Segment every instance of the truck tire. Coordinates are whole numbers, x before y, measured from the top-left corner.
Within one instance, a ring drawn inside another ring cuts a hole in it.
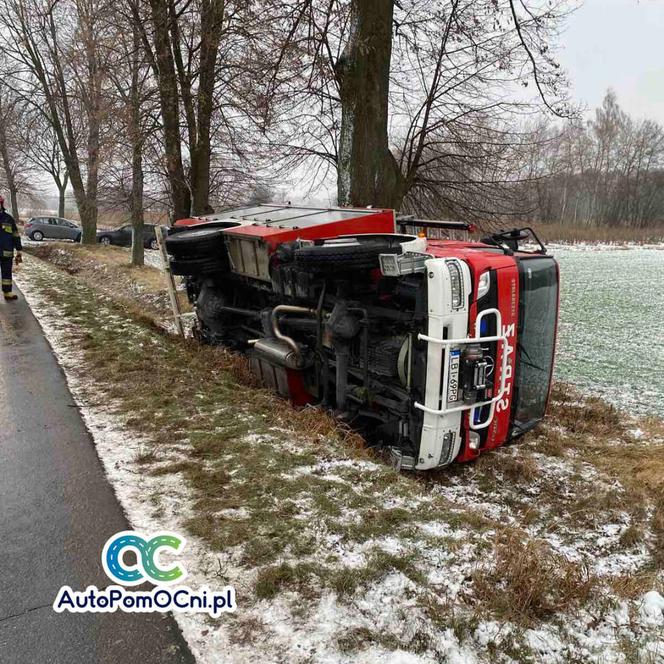
[[[211,228],[204,228],[185,230],[167,236],[165,241],[167,252],[177,259],[193,259],[227,254],[223,234],[223,228],[213,227]]]
[[[295,251],[295,263],[300,267],[306,270],[324,272],[346,270],[369,270],[379,267],[379,254],[401,252],[400,248],[395,247],[393,243],[380,239],[373,239],[356,243],[352,239],[347,242],[335,241],[325,241],[321,243],[303,247]]]
[[[243,345],[238,343],[238,339],[233,337],[234,328],[241,322],[238,317],[224,310],[228,303],[228,298],[219,288],[209,281],[205,280],[196,299],[195,305],[197,316],[196,332],[206,344],[222,344],[230,348],[239,348]]]
[[[222,273],[228,271],[229,267],[227,259],[223,256],[203,256],[205,257],[174,259],[170,259],[170,269],[173,275],[189,276],[210,275]]]

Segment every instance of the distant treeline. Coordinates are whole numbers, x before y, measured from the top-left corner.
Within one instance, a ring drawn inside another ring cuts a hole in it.
[[[525,177],[520,188],[534,219],[542,222],[578,226],[606,226],[634,228],[645,228],[660,225],[664,222],[664,128],[652,120],[635,120],[619,108],[614,92],[609,91],[593,119],[585,123],[569,123],[564,128],[543,123],[535,129],[536,139]]]

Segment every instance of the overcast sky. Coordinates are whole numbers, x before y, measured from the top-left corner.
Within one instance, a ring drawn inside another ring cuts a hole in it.
[[[570,75],[573,99],[593,108],[600,104],[607,88],[612,87],[616,91],[621,107],[635,117],[648,117],[664,124],[664,0],[585,0],[580,8],[569,17],[567,30],[561,35],[559,58]]]

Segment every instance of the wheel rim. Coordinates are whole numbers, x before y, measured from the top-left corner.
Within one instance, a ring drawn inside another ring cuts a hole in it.
[[[40,241],[43,239],[43,234],[40,232],[34,232],[32,238],[33,236],[33,240]]]
[[[158,244],[156,240],[151,240],[150,244],[150,248],[154,250],[155,250],[158,248]]]
[[[106,237],[102,237],[100,240],[100,243],[107,246],[110,245],[110,238]]]

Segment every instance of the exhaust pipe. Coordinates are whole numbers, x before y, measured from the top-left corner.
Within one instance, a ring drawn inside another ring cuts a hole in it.
[[[294,339],[283,333],[279,327],[279,314],[304,314],[313,316],[317,316],[317,310],[291,305],[278,305],[272,309],[270,316],[272,330],[274,337],[282,341],[288,345],[298,359],[298,363],[302,364],[302,356],[300,348]]]

